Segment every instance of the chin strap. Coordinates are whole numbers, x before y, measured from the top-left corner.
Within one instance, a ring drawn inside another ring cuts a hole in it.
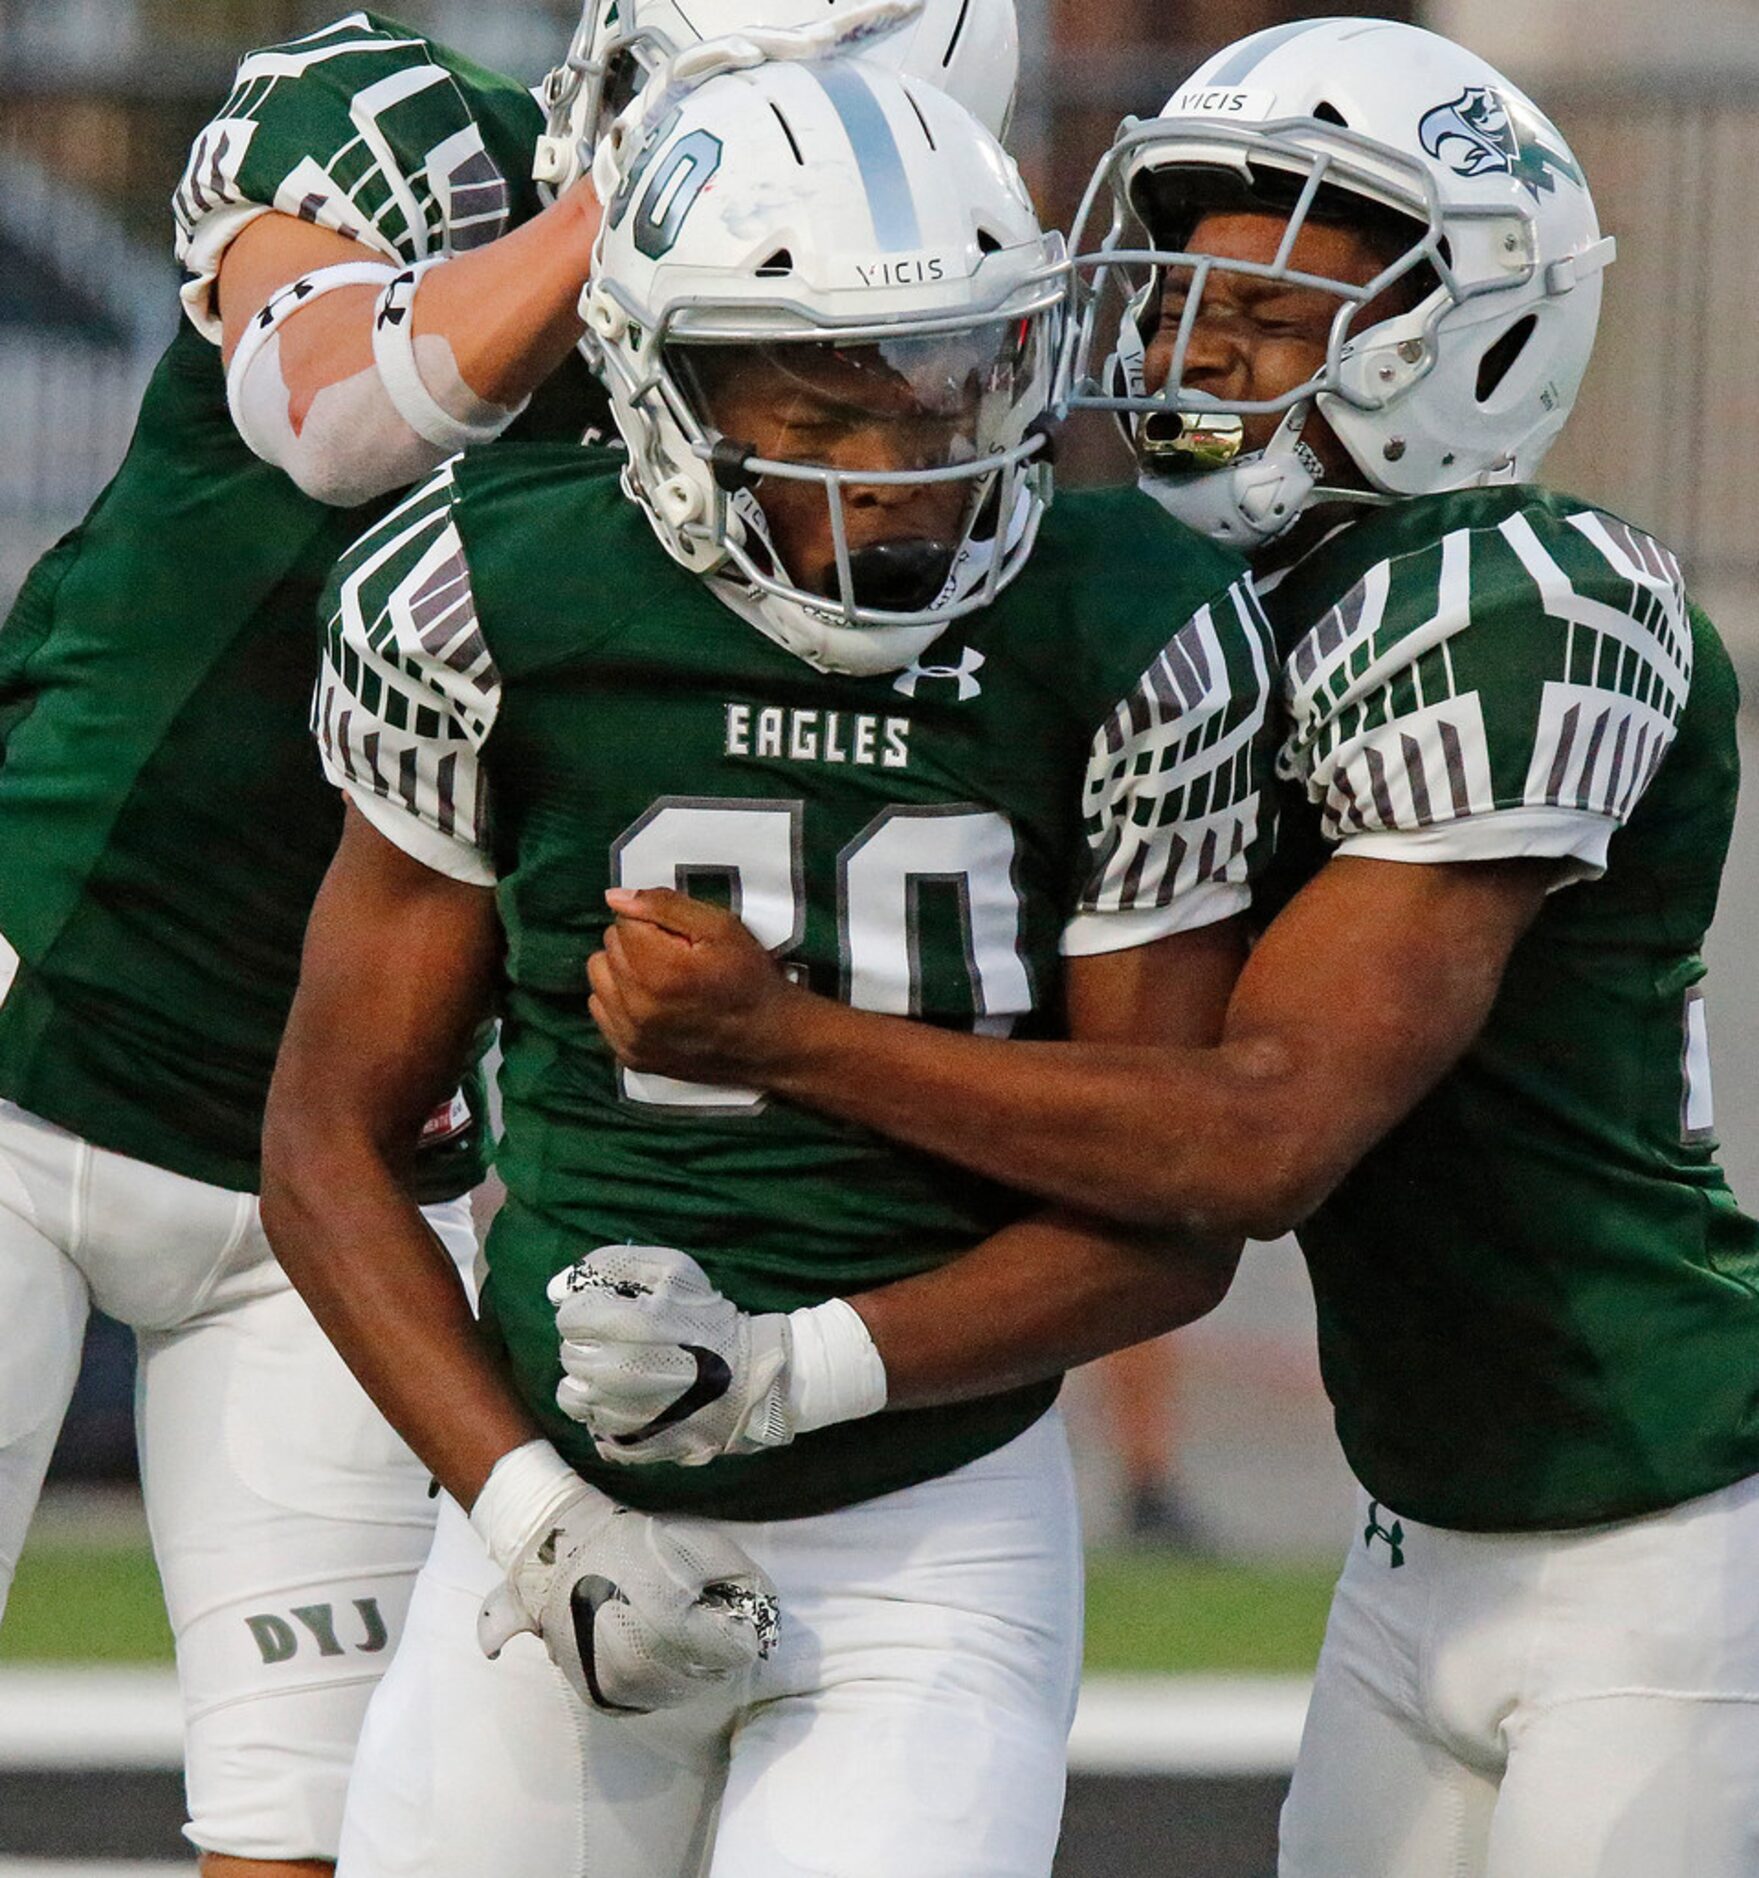
[[[709,591],[741,619],[813,669],[829,674],[864,677],[903,671],[920,658],[946,628],[943,623],[917,627],[851,628],[820,619],[799,603],[755,592],[741,576],[722,573],[706,577]]]
[[[707,578],[710,590],[744,620],[812,668],[830,674],[866,677],[904,671],[919,660],[959,614],[925,625],[848,627],[802,601],[761,591],[742,574],[724,567]],[[1032,521],[1031,492],[1021,479],[1005,532],[966,540],[956,556],[935,606],[951,607],[974,593],[986,579],[997,556],[1014,550]],[[762,507],[748,492],[741,491],[729,505],[737,521],[775,557]]]

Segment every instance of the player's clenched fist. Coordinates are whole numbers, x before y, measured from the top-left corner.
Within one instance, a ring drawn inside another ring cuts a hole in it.
[[[558,1406],[588,1427],[602,1458],[624,1464],[668,1461],[690,1466],[786,1444],[802,1433],[882,1409],[887,1387],[883,1363],[859,1313],[841,1298],[788,1313],[744,1313],[718,1291],[697,1260],[673,1248],[615,1245],[599,1248],[551,1281],[564,1376],[557,1389]]]
[[[620,1506],[579,1478],[545,1442],[534,1442],[502,1458],[469,1516],[508,1579],[485,1602],[478,1623],[479,1642],[491,1659],[521,1631],[538,1635],[572,1687],[591,1706],[611,1713],[640,1713],[677,1706],[727,1683],[770,1654],[780,1633],[776,1591],[767,1576],[720,1527],[699,1520],[649,1516]]]
[[[795,990],[772,957],[734,914],[668,889],[614,890],[606,897],[618,917],[588,968],[592,1016],[618,1058],[629,1068],[701,1081],[728,1082],[757,1076],[766,1064],[766,1049],[778,1045],[787,1028],[782,1007]]]
[[[603,1458],[622,1463],[661,1461],[700,1466],[723,1454],[751,1452],[792,1442],[796,1429],[787,1388],[792,1336],[786,1314],[744,1314],[716,1290],[694,1259],[669,1247],[606,1246],[554,1277],[548,1290],[556,1311],[564,1375],[556,1394],[559,1407],[587,1425]]]

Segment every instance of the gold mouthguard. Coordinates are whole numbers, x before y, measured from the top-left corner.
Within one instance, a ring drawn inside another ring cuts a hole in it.
[[[1137,427],[1138,452],[1145,465],[1162,473],[1207,471],[1227,466],[1241,454],[1244,446],[1244,423],[1239,416],[1230,414],[1159,411],[1146,414]]]

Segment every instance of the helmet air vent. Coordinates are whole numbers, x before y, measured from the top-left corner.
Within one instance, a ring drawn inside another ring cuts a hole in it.
[[[766,279],[782,277],[794,272],[794,261],[791,251],[784,247],[773,252],[756,270],[757,277]]]
[[[804,160],[797,140],[787,119],[772,99],[769,105],[780,127],[795,161],[801,167],[805,167]]]
[[[1536,315],[1528,314],[1511,326],[1484,354],[1477,374],[1476,397],[1479,404],[1484,404],[1493,396],[1523,352],[1537,325]]]
[[[966,24],[970,9],[970,0],[964,0],[942,58],[943,68],[950,68]]]
[[[1347,120],[1341,111],[1327,99],[1316,105],[1311,114],[1315,119],[1329,123],[1341,128],[1349,128]]]
[[[981,255],[986,256],[1001,252],[1005,244],[988,229],[980,225],[976,235],[977,245]]]
[[[906,84],[903,88],[906,99],[910,104],[930,149],[937,149],[934,137],[917,101],[912,87]]]

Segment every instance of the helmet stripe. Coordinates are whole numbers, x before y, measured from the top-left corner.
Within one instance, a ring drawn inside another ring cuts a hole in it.
[[[1291,40],[1319,27],[1339,24],[1333,19],[1308,19],[1289,23],[1254,34],[1239,44],[1226,59],[1205,77],[1203,82],[1206,87],[1231,87],[1240,85],[1265,57]]]
[[[808,67],[830,100],[850,140],[866,193],[876,241],[887,252],[910,252],[923,245],[916,209],[905,167],[884,110],[865,78],[847,63],[834,61]]]

